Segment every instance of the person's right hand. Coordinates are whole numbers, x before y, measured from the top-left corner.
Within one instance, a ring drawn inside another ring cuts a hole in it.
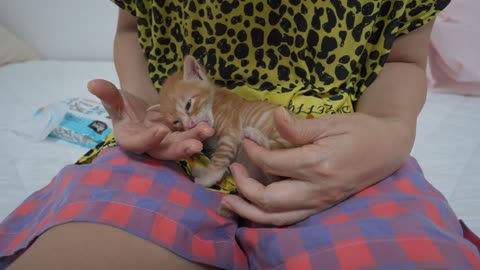
[[[140,98],[126,91],[119,90],[110,82],[99,79],[89,81],[88,86],[89,91],[100,99],[112,120],[115,138],[119,146],[124,150],[139,153],[146,153],[155,158],[165,160],[173,160],[188,157],[202,150],[203,146],[202,141],[214,134],[214,130],[205,123],[201,123],[194,128],[183,132],[173,131],[161,121],[165,118],[158,111],[152,110],[148,110],[148,104]]]

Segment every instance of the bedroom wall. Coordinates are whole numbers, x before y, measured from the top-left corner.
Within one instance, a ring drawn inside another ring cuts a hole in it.
[[[116,25],[117,13],[117,7],[108,0],[0,0],[0,23],[28,43],[44,59],[98,60],[111,60],[113,51],[113,38]]]

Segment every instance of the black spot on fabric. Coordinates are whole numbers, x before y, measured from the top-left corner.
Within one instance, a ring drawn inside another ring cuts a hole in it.
[[[282,65],[279,65],[277,69],[278,75],[279,80],[285,81],[289,81],[290,77],[289,79],[290,72],[290,68]]]
[[[162,20],[163,18],[161,14],[157,8],[153,8],[152,11],[154,21],[156,25],[158,25],[162,23]]]
[[[207,51],[205,47],[203,46],[198,47],[193,53],[193,55],[196,59],[200,59],[202,58],[206,55]],[[185,54],[186,56],[186,53]]]
[[[363,5],[362,9],[362,13],[364,16],[368,16],[372,14],[375,8],[375,4],[371,2],[369,2],[364,5]]]
[[[324,12],[324,9],[322,8],[318,8],[314,7],[314,14],[312,17],[311,23],[312,27],[316,30],[320,30],[321,26],[321,21],[320,19]]]
[[[114,3],[121,9],[125,10],[126,8],[125,1],[113,0]]]
[[[229,55],[227,58],[227,59],[229,62],[233,62],[235,58],[234,55]]]
[[[235,30],[233,29],[229,29],[227,30],[227,34],[230,38],[231,37],[235,36]]]
[[[288,7],[288,14],[291,16],[294,14],[293,9],[292,7]]]
[[[143,14],[147,14],[148,12],[145,6],[143,1],[136,1],[136,6],[138,11],[139,11]],[[137,17],[139,17],[138,15]]]
[[[235,1],[222,1],[220,8],[222,12],[222,13],[227,14],[231,13],[233,9],[237,8],[239,5],[239,1],[237,0],[233,0]]]
[[[292,26],[289,20],[285,18],[283,18],[280,23],[280,27],[284,30],[282,31],[288,32],[289,32],[289,31]]]
[[[350,57],[349,55],[345,55],[343,56],[339,59],[339,63],[344,64],[348,64],[350,61]]]
[[[215,44],[216,42],[216,38],[217,37],[214,36],[210,37],[206,39],[205,38],[205,43],[208,44]]]
[[[269,24],[273,26],[277,25],[281,17],[280,14],[276,13],[275,11],[271,11],[269,14]]]
[[[324,59],[327,57],[330,52],[336,49],[338,45],[336,39],[332,37],[324,36],[321,43],[321,55],[320,57]]]
[[[272,9],[276,9],[280,7],[281,3],[281,1],[275,0],[267,0],[267,3]]]
[[[237,34],[237,39],[241,42],[242,42],[246,41],[247,37],[247,34],[245,30],[240,30]]]
[[[318,76],[320,81],[323,82],[324,85],[327,86],[331,84],[335,81],[333,77],[328,74],[324,72],[320,74],[318,74]]]
[[[249,53],[249,46],[247,44],[243,43],[239,43],[235,48],[234,52],[235,56],[239,59],[242,59],[247,57]]]
[[[138,25],[148,27],[149,25],[148,21],[143,18],[137,18],[137,23]]]
[[[221,23],[216,23],[215,26],[215,34],[216,36],[220,36],[224,35],[227,29],[226,25],[225,25]]]
[[[374,31],[370,37],[368,41],[371,44],[378,44],[382,35],[385,25],[384,21],[379,21],[375,23],[374,27]]]
[[[254,12],[254,8],[253,3],[247,3],[246,5],[245,3],[244,10],[244,14],[247,16],[252,16]]]
[[[282,43],[283,42],[289,45],[290,46],[292,46],[294,42],[294,38],[291,36],[287,35],[283,35],[282,39]]]
[[[255,52],[255,58],[257,65],[256,63],[256,67],[266,68],[266,64],[263,59],[265,54],[263,49],[257,49]]]
[[[200,27],[202,27],[202,22],[198,20],[194,19],[193,21],[192,19],[192,29],[195,30],[199,28]],[[169,19],[168,16],[167,19]]]
[[[256,7],[255,7],[257,11],[262,12],[264,8],[263,3],[264,2],[260,1],[256,4]]]
[[[303,37],[304,36],[298,35],[295,38],[295,45],[297,48],[301,48],[304,45],[305,41]]]
[[[327,59],[327,64],[330,65],[336,60],[336,56],[337,55],[334,54],[330,55]]]
[[[392,6],[391,1],[383,1],[379,10],[379,15],[380,17],[384,17],[388,15],[390,12]]]
[[[216,54],[216,50],[214,49],[209,49],[207,53],[207,60],[205,66],[209,71],[209,72],[211,75],[215,75],[216,71],[215,67],[217,62]]]
[[[317,32],[312,30],[310,30],[308,34],[307,41],[307,45],[313,48],[317,46],[318,46],[319,42],[319,36]]]
[[[375,80],[377,78],[377,74],[373,72],[369,75],[369,76],[365,82],[365,84],[367,87],[371,85]]]
[[[335,74],[338,80],[342,80],[342,81],[346,79],[349,74],[348,70],[346,69],[344,65],[337,65],[335,69]]]
[[[324,25],[323,23],[323,29],[328,33],[330,33],[337,23],[337,19],[335,13],[331,8],[327,8],[326,11],[327,17],[327,21]]]
[[[358,56],[360,56],[363,52],[365,48],[363,45],[358,46],[355,50],[355,54]]]
[[[435,0],[434,8],[437,10],[442,10],[447,7],[450,2],[450,0],[437,0],[436,2]]]
[[[188,9],[193,13],[195,13],[197,9],[195,5],[195,1],[190,1]]]
[[[301,1],[302,0],[289,0],[289,3],[292,5],[299,5]]]
[[[289,46],[285,44],[282,44],[278,49],[281,55],[285,57],[289,57],[291,52]]]
[[[307,75],[306,71],[302,68],[298,67],[295,67],[294,69],[296,76],[305,81],[307,76]]]
[[[266,52],[267,57],[271,60],[270,61],[267,68],[272,70],[277,66],[278,62],[278,58],[274,50],[270,49]]]
[[[261,26],[265,26],[266,24],[266,23],[265,19],[264,19],[260,17],[256,16],[255,19],[255,23],[261,25]]]
[[[408,28],[408,32],[411,32],[419,28],[424,25],[424,21],[420,19],[418,19],[413,21],[409,24]]]
[[[206,7],[207,13],[207,17],[209,20],[213,20],[214,17],[213,16],[212,10],[210,6],[208,6]]]
[[[380,58],[379,62],[380,66],[384,66],[384,65],[386,62],[388,58],[389,54],[388,53],[383,55],[380,57]]]
[[[372,60],[377,60],[379,58],[380,54],[378,50],[373,50],[375,51],[370,52],[369,58]]]
[[[352,74],[357,74],[359,73],[359,69],[357,65],[357,62],[353,60],[350,63],[350,69]]]
[[[172,66],[167,72],[168,74],[172,74],[176,72],[177,70],[177,66]]]
[[[245,20],[244,22],[244,26],[245,28],[249,28],[250,26],[250,21],[249,20]]]
[[[148,63],[148,69],[149,73],[151,73],[155,71],[155,68],[153,64],[152,63]]]
[[[268,45],[275,46],[279,46],[281,42],[282,36],[282,35],[279,31],[279,30],[274,28],[269,34],[267,40]]]
[[[177,23],[176,22],[171,32],[172,36],[174,37],[177,42],[181,42],[183,39],[183,35],[181,33],[181,28],[179,24]]]
[[[262,74],[260,78],[262,80],[267,80],[268,79],[268,75],[266,74]]]
[[[370,64],[370,68],[371,70],[375,70],[377,68],[378,64],[375,62],[374,62]]]
[[[219,66],[219,73],[222,78],[226,80],[229,80],[232,76],[233,73],[238,69],[235,65],[231,64],[228,64],[227,66],[227,60],[226,62],[223,58],[219,58],[218,60]]]
[[[307,29],[307,22],[303,15],[297,13],[294,17],[294,19],[296,26],[297,30],[301,32],[305,32]]]
[[[343,95],[335,95],[328,98],[331,100],[334,101],[342,100],[344,98]]]
[[[331,2],[335,8],[336,14],[339,20],[343,20],[346,12],[346,8],[345,8],[343,3],[341,1],[337,0],[331,0]]]
[[[356,0],[348,0],[347,3],[347,7],[352,8],[354,8],[356,12],[360,12],[361,8],[361,5],[360,1]]]
[[[157,40],[158,44],[162,45],[166,45],[170,44],[170,38],[159,37],[161,38],[157,38]]]
[[[253,47],[257,48],[258,47],[262,46],[264,42],[264,33],[262,29],[258,28],[253,28],[251,31],[251,38]]]
[[[197,31],[193,31],[192,34],[193,40],[194,38],[195,43],[199,44],[203,43],[203,36]]]
[[[341,41],[340,46],[343,47],[347,36],[347,32],[345,31],[341,31],[340,30],[339,35]]]
[[[348,29],[352,29],[354,27],[355,21],[355,14],[351,11],[347,13],[346,22],[347,27]]]
[[[247,83],[250,85],[255,85],[259,83],[259,72],[257,70],[253,70],[251,73],[251,74],[247,79]]]
[[[227,40],[228,39],[222,38],[217,44],[217,48],[221,50],[219,51],[224,54],[229,52],[231,51],[231,47]]]
[[[210,24],[210,22],[206,21],[205,20],[203,24],[207,31],[208,36],[209,35],[213,35],[214,33],[214,31]]]
[[[231,21],[232,25],[238,24],[239,23],[243,20],[243,16],[241,15],[236,16],[232,17]]]
[[[264,82],[260,85],[259,89],[260,88],[259,90],[264,91],[270,91],[275,89],[275,87],[272,83],[268,82]]]

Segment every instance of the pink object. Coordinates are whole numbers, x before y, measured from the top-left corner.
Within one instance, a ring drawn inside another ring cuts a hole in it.
[[[432,33],[431,38],[429,60],[429,72],[430,88],[434,91],[451,93],[465,95],[480,95],[480,33],[478,13],[472,11],[480,10],[480,1],[476,0],[454,0],[450,4],[437,18]]]

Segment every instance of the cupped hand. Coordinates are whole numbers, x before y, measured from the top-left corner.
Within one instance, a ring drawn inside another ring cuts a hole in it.
[[[293,118],[282,108],[275,112],[276,127],[283,137],[298,147],[278,150],[268,150],[248,140],[243,140],[243,147],[252,162],[268,173],[281,176],[286,179],[265,186],[249,176],[248,172],[243,165],[236,163],[231,166],[233,177],[241,196],[227,195],[222,200],[222,205],[241,216],[254,222],[279,226],[292,224],[333,206],[352,195],[388,176],[401,166],[408,156],[413,142],[414,126],[398,119],[386,118],[379,118],[359,113],[325,116],[320,118],[306,120]]]
[[[211,127],[203,123],[198,125],[194,128],[184,132],[176,131],[172,131],[172,126],[169,125],[169,116],[165,115],[154,109],[150,109],[147,103],[140,98],[126,91],[120,90],[110,82],[99,79],[89,81],[88,86],[89,91],[100,99],[112,120],[115,139],[121,148],[125,150],[137,153],[147,153],[155,158],[165,160],[173,160],[187,157],[202,150],[202,141],[213,135],[214,131]]]

